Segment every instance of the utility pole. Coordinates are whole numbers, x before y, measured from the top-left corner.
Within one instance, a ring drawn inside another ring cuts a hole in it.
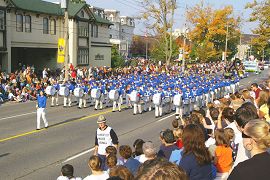
[[[148,59],[148,46],[147,37],[146,40],[146,59]]]
[[[65,35],[64,33],[65,45],[65,64],[64,62],[65,70],[65,76],[64,81],[67,81],[69,77],[68,78],[68,73],[69,67],[68,69],[69,53],[69,27],[68,23],[69,19],[68,14],[68,1],[70,0],[61,0],[61,8],[65,10],[64,15],[64,31]]]
[[[226,34],[226,38],[225,51],[225,55],[224,60],[226,66],[227,63],[227,53],[228,39],[228,32],[229,26],[227,22],[227,26],[226,29],[227,27]]]

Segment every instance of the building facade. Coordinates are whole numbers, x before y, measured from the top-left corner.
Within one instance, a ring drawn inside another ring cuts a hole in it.
[[[61,9],[60,4],[51,3],[40,0],[0,0],[0,64],[2,69],[8,72],[18,69],[22,65],[33,65],[40,70],[44,67],[48,67],[52,69],[61,68],[64,64],[57,64],[57,53],[58,39],[63,38],[66,31],[64,27],[64,11]],[[109,21],[96,15],[86,3],[73,3],[69,2],[68,10],[69,16],[68,28],[69,34],[69,63],[71,63],[75,66],[111,66],[111,46],[109,40],[109,26],[111,25]]]
[[[120,16],[120,12],[116,10],[111,10],[105,9],[105,14],[106,18],[112,22],[113,24],[114,25],[110,27],[110,32],[109,30],[110,36],[110,42],[113,44],[117,45],[121,54],[126,57],[129,56],[130,52],[130,48],[132,43],[132,40],[134,35],[135,23],[135,19],[131,17],[125,16]]]

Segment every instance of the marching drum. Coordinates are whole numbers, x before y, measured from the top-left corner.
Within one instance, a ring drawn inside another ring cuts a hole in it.
[[[91,92],[91,97],[96,99],[100,98],[101,94],[101,93],[100,89],[92,89]]]
[[[153,103],[156,105],[160,105],[161,103],[161,94],[159,93],[155,94],[153,96]]]
[[[144,102],[150,102],[150,96],[144,96]]]
[[[165,97],[164,102],[166,104],[170,103],[171,101],[170,97]]]
[[[138,92],[136,91],[132,91],[130,95],[130,101],[134,102],[138,102],[139,100]]]
[[[117,100],[119,98],[119,94],[117,90],[111,90],[109,93],[109,99],[113,101]]]
[[[48,86],[45,91],[47,95],[54,96],[56,92],[56,90],[54,86]]]
[[[68,87],[62,86],[61,88],[60,86],[59,95],[62,96],[68,96],[69,94],[69,88]]]
[[[74,89],[74,96],[80,98],[84,95],[84,90],[81,88],[78,87]]]
[[[179,94],[178,94],[174,96],[173,101],[174,105],[177,106],[181,106],[182,100],[182,96]]]

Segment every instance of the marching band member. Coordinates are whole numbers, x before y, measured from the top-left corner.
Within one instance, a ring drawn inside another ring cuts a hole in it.
[[[183,114],[185,115],[189,115],[190,113],[190,103],[191,93],[189,87],[187,87],[185,92],[183,94]]]
[[[142,113],[142,101],[141,103],[142,99],[141,99],[144,95],[144,92],[140,89],[140,85],[137,85],[136,87],[137,95],[139,98],[139,100],[136,102],[134,102],[134,108],[133,115],[136,115],[138,111],[141,115]]]
[[[197,87],[194,85],[191,91],[191,99],[190,112],[191,112],[196,108],[194,107],[198,107],[198,103],[197,92]]]
[[[132,88],[130,84],[129,83],[126,87],[126,93],[125,91],[126,96],[125,100],[126,98],[126,105],[128,108],[132,108],[132,105],[130,99],[130,93],[132,92]]]
[[[58,99],[59,95],[60,94],[58,94],[60,89],[60,85],[58,84],[57,80],[54,80],[53,83],[53,87],[54,87],[56,91],[54,95],[52,96],[51,103],[51,107],[55,106],[54,105],[54,101],[56,104],[56,106],[59,106],[58,101],[59,97]]]
[[[153,92],[151,89],[151,87],[149,84],[146,88],[145,92],[144,93],[144,109],[145,113],[147,111],[151,111],[152,109],[151,103]]]
[[[68,106],[71,107],[72,101],[72,95],[75,88],[74,84],[72,82],[68,82],[67,86],[70,92],[67,97],[64,97],[64,107],[67,107],[65,102],[68,101]]]
[[[175,102],[174,100],[174,104],[176,109],[176,115],[175,113],[176,119],[182,118],[183,114],[183,104],[182,100],[183,102],[182,96],[183,98],[183,93],[181,89],[177,87],[174,89],[176,90],[174,96],[179,95],[179,102]]]
[[[37,97],[37,102],[36,106],[37,110],[37,126],[36,130],[40,130],[40,121],[41,117],[42,117],[44,124],[45,128],[48,128],[48,122],[46,118],[46,114],[45,111],[47,98],[48,97],[44,96],[44,92],[42,91],[40,91],[39,95]]]
[[[87,102],[89,89],[88,86],[84,83],[82,83],[81,88],[82,88],[84,92],[83,96],[79,99],[79,108],[81,109],[82,108],[82,103],[84,106],[83,107],[86,108],[86,104]]]
[[[160,94],[160,101],[159,105],[157,102],[155,105],[155,117],[157,118],[162,116],[163,112],[162,106],[162,102],[165,97],[163,90],[162,92],[162,88],[163,87],[159,86],[157,91],[154,93],[156,94]],[[154,102],[154,97],[155,95],[153,96],[153,100]]]

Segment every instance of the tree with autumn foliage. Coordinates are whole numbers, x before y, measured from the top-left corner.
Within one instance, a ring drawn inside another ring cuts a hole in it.
[[[246,7],[247,8],[251,8],[253,11],[251,15],[249,20],[252,22],[259,22],[259,25],[252,31],[253,33],[258,35],[258,37],[255,37],[251,40],[252,48],[256,53],[252,55],[260,59],[264,59],[266,55],[267,59],[268,58],[270,53],[270,47],[269,43],[270,35],[270,0],[264,0],[260,2],[258,2],[254,0],[252,3],[248,3]]]
[[[239,26],[240,22],[240,18],[233,16],[233,9],[231,6],[227,6],[221,9],[213,9],[212,6],[204,4],[204,1],[202,1],[191,8],[187,10],[187,19],[190,26],[191,26],[189,36],[193,43],[191,55],[192,59],[198,58],[202,62],[214,61],[221,60],[222,54],[225,50],[226,38],[226,33],[228,38],[227,54],[228,58],[232,58],[237,52],[237,45],[239,44],[240,34],[240,30]],[[228,35],[227,32],[227,25],[228,27]]]
[[[140,2],[142,6],[143,11],[142,12],[142,18],[145,20],[147,29],[148,27],[149,33],[154,33],[151,35],[157,37],[158,44],[162,44],[164,46],[161,46],[157,45],[156,48],[159,48],[159,52],[162,52],[158,58],[162,58],[157,60],[163,60],[165,61],[167,65],[169,65],[173,57],[173,51],[174,41],[172,33],[173,32],[174,16],[175,11],[177,7],[176,4],[176,0],[140,0]]]

